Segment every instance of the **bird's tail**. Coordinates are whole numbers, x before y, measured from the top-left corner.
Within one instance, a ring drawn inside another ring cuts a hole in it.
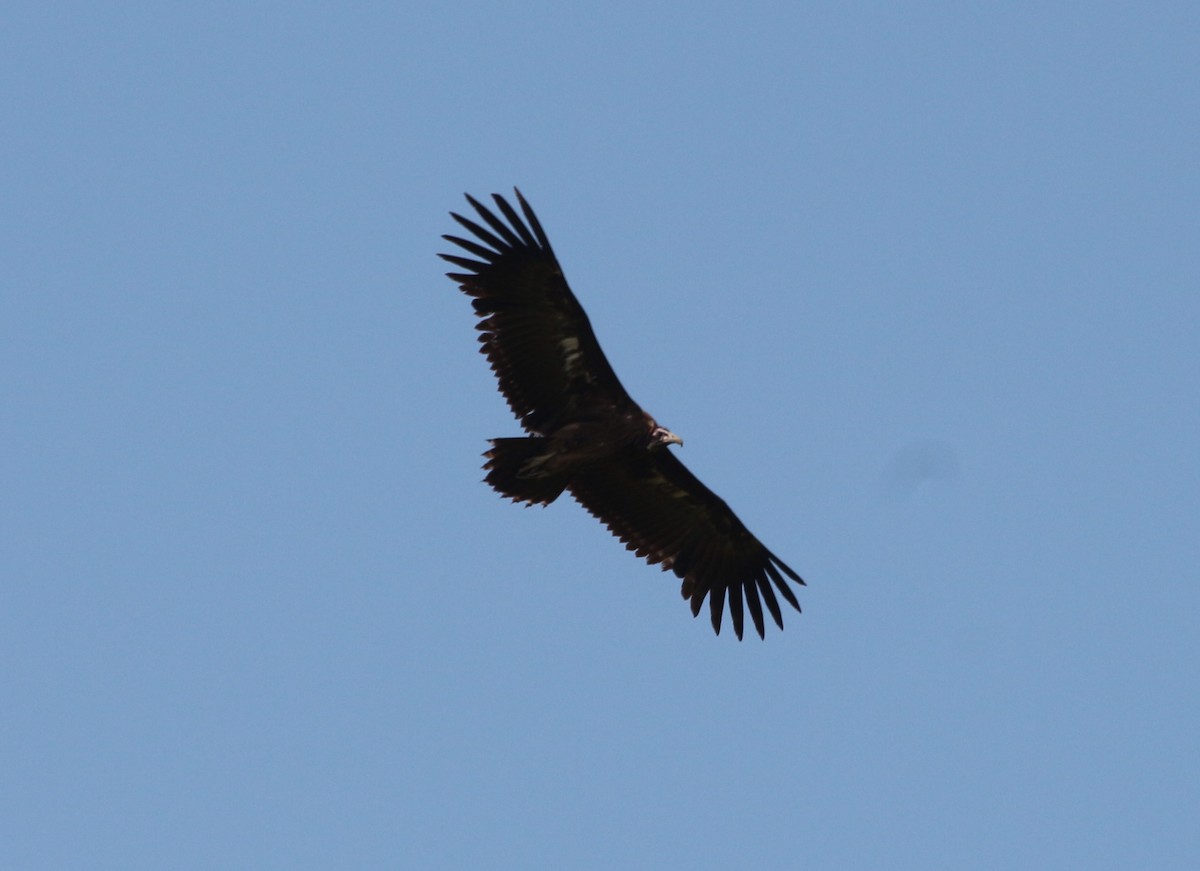
[[[531,504],[549,504],[559,496],[567,485],[569,478],[566,474],[549,472],[544,468],[546,439],[537,437],[492,438],[492,448],[483,455],[489,460],[483,467],[487,472],[485,481],[498,492],[512,500]]]

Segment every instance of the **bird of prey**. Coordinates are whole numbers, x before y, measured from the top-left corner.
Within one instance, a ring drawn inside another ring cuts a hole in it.
[[[584,310],[569,287],[542,226],[519,190],[514,190],[521,214],[503,197],[494,193],[495,212],[468,195],[478,221],[452,212],[451,217],[473,237],[443,236],[466,253],[439,255],[462,271],[447,273],[473,301],[482,347],[504,396],[528,436],[492,439],[485,466],[487,484],[517,503],[549,505],[565,490],[637,555],[674,572],[682,581],[682,594],[696,617],[708,597],[712,627],[719,634],[726,600],[737,638],[742,639],[745,606],[760,637],[764,637],[764,606],[780,629],[784,625],[776,592],[799,612],[800,606],[786,579],[802,585],[804,580],[755,538],[727,505],[688,470],[667,446],[684,444],[681,438],[656,422],[626,393],[597,341]]]

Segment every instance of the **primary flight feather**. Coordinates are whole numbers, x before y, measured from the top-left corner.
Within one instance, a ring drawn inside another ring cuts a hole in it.
[[[692,475],[667,446],[683,442],[644,411],[627,394],[601,350],[584,311],[568,285],[540,222],[519,191],[515,191],[521,215],[499,194],[492,195],[498,214],[468,195],[478,221],[451,212],[452,218],[473,237],[443,236],[471,256],[439,255],[464,271],[448,274],[473,301],[482,345],[504,396],[529,436],[491,439],[485,480],[501,494],[520,503],[547,505],[566,490],[632,551],[682,578],[682,593],[696,616],[707,598],[713,629],[719,634],[726,600],[737,638],[743,637],[745,607],[759,636],[764,637],[764,606],[780,629],[784,625],[776,592],[798,612],[801,608],[787,580],[803,585],[801,578],[752,535],[723,500]]]

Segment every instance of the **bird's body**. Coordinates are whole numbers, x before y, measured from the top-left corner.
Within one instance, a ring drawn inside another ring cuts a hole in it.
[[[471,197],[466,197],[487,226],[451,213],[476,238],[443,237],[480,259],[440,255],[468,272],[449,274],[473,300],[482,346],[506,399],[529,436],[494,439],[486,457],[487,482],[505,497],[528,504],[549,504],[566,490],[637,554],[682,578],[682,592],[696,615],[708,596],[712,625],[718,633],[727,593],[736,635],[742,638],[744,602],[760,636],[764,636],[763,604],[782,629],[782,616],[774,590],[799,611],[799,605],[784,576],[801,585],[804,581],[757,540],[723,502],[688,471],[666,446],[683,442],[630,399],[602,352],[583,309],[568,286],[546,236],[530,206],[516,193],[525,220],[498,194],[492,198],[507,223]]]

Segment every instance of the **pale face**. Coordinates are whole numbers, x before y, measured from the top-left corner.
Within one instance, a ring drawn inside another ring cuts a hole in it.
[[[660,446],[671,444],[683,445],[683,441],[680,437],[661,426],[656,425],[651,433],[651,437],[654,443]]]

